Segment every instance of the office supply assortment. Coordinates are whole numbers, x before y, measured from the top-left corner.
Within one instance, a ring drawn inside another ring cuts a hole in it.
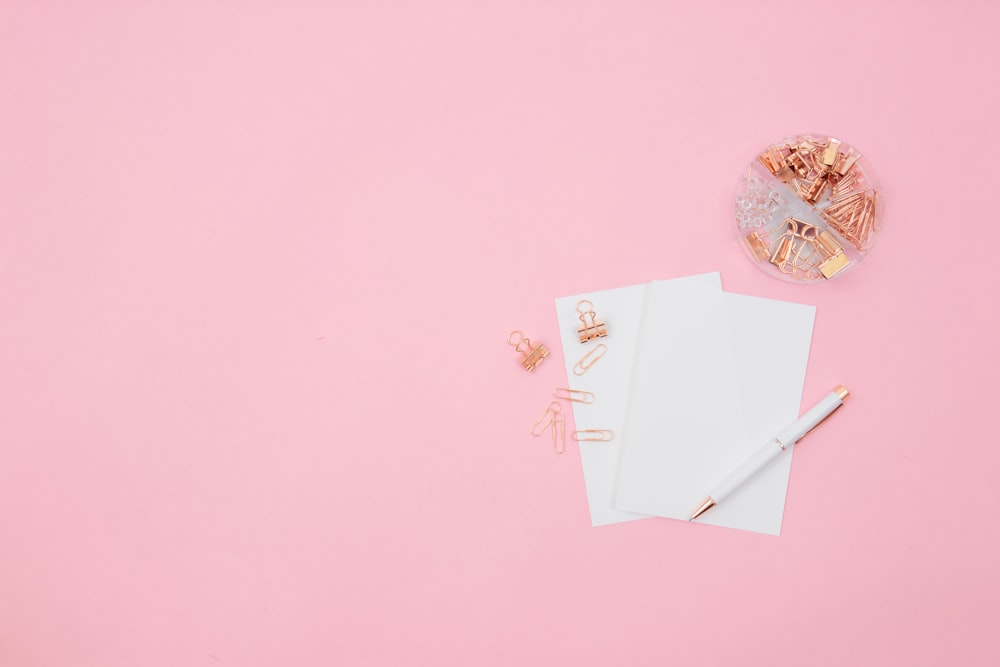
[[[738,187],[735,202],[736,231],[745,254],[769,275],[793,282],[823,281],[836,278],[857,267],[874,246],[882,227],[882,203],[872,167],[859,151],[841,140],[830,136],[810,134],[797,136],[774,143],[759,154],[746,169]]]
[[[575,377],[573,388],[555,388],[555,398],[532,425],[531,435],[540,436],[549,430],[556,453],[566,452],[565,420],[559,400],[568,402],[578,429],[569,434],[579,446],[592,525],[597,526],[657,516],[777,535],[780,531],[794,445],[845,403],[848,391],[841,385],[801,416],[799,411],[813,331],[815,307],[725,292],[718,272],[671,279],[557,298],[555,304],[567,377]],[[874,247],[882,227],[882,204],[872,167],[857,149],[833,136],[806,134],[768,145],[746,168],[735,197],[736,229],[742,251],[769,275],[793,282],[815,283],[835,279],[855,269]],[[549,354],[515,330],[507,340],[521,355],[521,365],[529,372]],[[603,341],[609,339],[607,320],[614,326],[613,354]],[[780,341],[779,354],[761,354]],[[580,356],[570,351],[580,344],[589,346]]]
[[[557,298],[555,304],[567,378],[572,378],[572,389],[560,388],[553,393],[572,410],[576,430],[570,433],[570,440],[578,443],[592,524],[598,526],[656,516],[690,521],[692,512],[729,472],[798,417],[812,335],[815,307],[725,292],[716,272]],[[718,502],[695,522],[779,534],[793,450],[787,445],[733,490],[725,503]],[[580,344],[580,302],[585,313],[597,309],[613,335],[601,338],[614,353],[601,355],[602,362],[588,364],[585,374],[578,373],[581,362],[572,351]],[[554,423],[551,405],[536,422],[533,433],[539,436]],[[782,341],[781,355],[762,355],[777,339]]]
[[[551,401],[530,426],[534,437],[550,435],[554,453],[565,453],[567,436],[563,402],[571,408],[576,429],[567,434],[579,447],[592,525],[599,526],[657,516],[778,535],[781,525],[794,444],[842,404],[848,392],[840,387],[803,415],[798,417],[816,310],[813,306],[724,292],[719,274],[714,272],[557,298],[555,304],[567,378],[577,376],[570,387],[556,387]],[[594,318],[594,302],[614,328],[614,354],[607,354],[609,344],[596,343],[579,359],[571,352],[584,336],[582,330],[604,328],[600,340],[609,340],[606,324]],[[529,354],[539,348],[515,331],[507,341]],[[781,354],[760,354],[780,339]]]

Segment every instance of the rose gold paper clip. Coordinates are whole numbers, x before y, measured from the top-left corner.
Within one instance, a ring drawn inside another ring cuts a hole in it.
[[[559,454],[565,453],[566,445],[565,420],[560,410],[553,413],[552,420],[552,438],[554,451]]]
[[[542,435],[546,429],[552,429],[552,436],[553,448],[555,452],[560,454],[565,452],[565,420],[561,411],[561,406],[557,401],[553,401],[546,408],[533,425],[530,432],[532,436],[538,437]]]
[[[613,440],[614,435],[613,431],[606,429],[585,429],[583,430],[575,431],[571,433],[571,437],[574,441],[585,442],[609,442]]]
[[[521,356],[520,362],[527,372],[531,372],[549,353],[546,347],[540,343],[534,346],[528,338],[524,336],[521,331],[516,330],[511,332],[508,338],[508,344],[514,347],[516,351],[520,352]]]
[[[577,376],[582,375],[588,371],[607,351],[607,347],[603,343],[598,345],[583,355],[579,361],[574,366],[573,371]]]

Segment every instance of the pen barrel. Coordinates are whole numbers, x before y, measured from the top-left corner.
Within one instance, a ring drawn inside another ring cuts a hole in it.
[[[799,418],[756,451],[712,490],[709,495],[690,517],[693,520],[718,503],[737,489],[784,451],[789,450],[808,433],[821,423],[840,406],[848,395],[847,389],[841,386],[822,399]]]
[[[835,392],[830,392],[792,424],[777,435],[776,439],[787,447],[791,447],[843,404],[841,397]]]
[[[779,455],[783,450],[776,440],[771,440],[759,449],[734,470],[721,482],[717,485],[709,495],[718,503],[728,496],[773,459]]]
[[[786,449],[790,449],[805,435],[819,424],[844,403],[841,396],[835,391],[824,397],[798,419],[782,431],[772,440],[766,443],[732,472],[709,494],[717,503],[734,491]]]

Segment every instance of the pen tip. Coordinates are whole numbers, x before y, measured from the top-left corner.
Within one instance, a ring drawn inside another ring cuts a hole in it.
[[[711,496],[707,496],[690,517],[689,521],[692,521],[700,516],[717,504],[715,500]]]

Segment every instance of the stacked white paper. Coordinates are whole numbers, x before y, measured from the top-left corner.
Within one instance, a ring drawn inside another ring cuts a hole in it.
[[[712,273],[558,298],[555,302],[570,388],[594,392],[593,404],[572,404],[576,429],[607,428],[616,434],[612,442],[579,443],[593,526],[655,516],[686,520],[716,482],[798,415],[815,316],[815,307],[723,292],[719,273]],[[718,506],[699,518],[699,522],[777,535],[780,531],[792,453],[791,448]],[[575,305],[582,299],[591,301],[598,318],[607,325],[606,354],[580,377],[573,373],[573,366],[597,341],[580,344],[577,331],[581,324]]]

